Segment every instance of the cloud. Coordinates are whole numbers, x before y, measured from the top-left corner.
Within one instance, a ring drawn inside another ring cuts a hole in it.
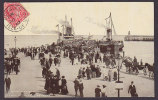
[[[57,19],[57,17],[54,17],[57,22],[62,25],[66,25],[65,24],[68,26],[70,26],[69,22],[62,19]]]
[[[105,25],[102,23],[94,21],[91,17],[86,17],[85,20],[89,23],[91,23],[97,25],[98,27],[105,28]]]
[[[31,29],[31,32],[37,34],[57,34],[60,33],[56,30],[39,30],[37,26],[33,26]]]

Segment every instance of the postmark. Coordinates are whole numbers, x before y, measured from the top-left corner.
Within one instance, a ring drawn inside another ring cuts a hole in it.
[[[28,20],[29,12],[19,3],[4,3],[4,27],[8,29],[10,31],[14,32],[18,32],[22,30],[27,26],[29,19]]]

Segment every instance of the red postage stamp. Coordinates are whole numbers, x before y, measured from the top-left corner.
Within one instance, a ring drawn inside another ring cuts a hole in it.
[[[17,30],[21,30],[26,26],[22,25],[24,26],[20,28],[17,28],[29,15],[28,11],[19,3],[4,3],[4,18],[11,26],[6,25],[8,26],[6,27],[10,29],[8,30],[13,30],[13,28],[15,32]]]

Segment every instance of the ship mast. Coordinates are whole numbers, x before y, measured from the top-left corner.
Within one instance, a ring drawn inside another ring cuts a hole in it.
[[[106,29],[107,33],[107,38],[105,38],[109,41],[112,40],[112,34],[113,32],[115,36],[116,34],[116,33],[113,22],[111,14],[111,11],[109,17],[105,19],[106,21],[106,27],[107,25]],[[114,32],[112,30],[113,28]]]

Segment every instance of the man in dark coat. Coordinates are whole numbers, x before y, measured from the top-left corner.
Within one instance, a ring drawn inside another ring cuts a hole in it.
[[[92,71],[92,78],[95,78],[96,76],[96,69],[94,64],[92,63],[90,66],[90,67]]]
[[[50,69],[49,61],[47,59],[46,61],[46,68],[49,69]]]
[[[60,78],[59,80],[55,74],[54,78],[55,82],[55,92],[57,95],[60,91],[59,82]]]
[[[10,75],[11,71],[11,64],[10,66],[9,61],[6,61],[5,65],[7,73],[8,74]]]
[[[101,90],[99,85],[98,84],[96,89],[95,87],[95,97],[100,97]]]
[[[99,65],[97,65],[96,70],[96,77],[100,77],[101,74],[100,70]]]
[[[77,96],[78,88],[79,90],[79,81],[77,77],[74,81],[74,86],[75,92],[75,96]]]
[[[47,90],[47,94],[50,94],[51,90],[50,83],[51,85],[51,81],[50,77],[46,77],[45,85],[44,89]]]
[[[74,65],[74,59],[75,57],[73,53],[72,53],[70,57],[72,65]]]
[[[14,71],[16,72],[16,76],[18,74],[19,70],[17,61],[15,61]]]
[[[86,70],[87,78],[89,81],[91,79],[90,75],[92,72],[90,68],[88,66]]]
[[[128,94],[130,91],[131,97],[137,97],[138,95],[136,92],[136,88],[133,81],[132,80],[130,87],[129,85]]]
[[[50,85],[52,94],[53,94],[54,97],[55,95],[55,81],[54,76],[50,78],[51,82],[50,80],[51,84]]]
[[[11,81],[11,80],[8,76],[8,74],[5,79],[6,89],[7,94],[8,93],[10,89]]]

